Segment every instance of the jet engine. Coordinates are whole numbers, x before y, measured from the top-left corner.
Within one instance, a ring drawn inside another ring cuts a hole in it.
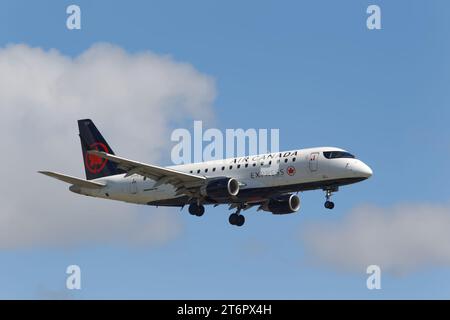
[[[236,179],[232,178],[219,178],[207,182],[207,184],[200,189],[200,193],[204,196],[206,196],[216,200],[223,199],[228,199],[235,196],[239,193],[239,183]]]
[[[278,196],[271,199],[263,206],[263,210],[273,212],[271,213],[279,215],[284,214],[288,214],[293,213],[299,210],[300,206],[300,199],[297,195],[291,194],[287,194]]]

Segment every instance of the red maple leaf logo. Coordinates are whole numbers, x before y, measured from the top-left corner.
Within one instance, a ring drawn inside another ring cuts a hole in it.
[[[105,167],[108,160],[104,159],[92,154],[86,153],[85,162],[86,167],[91,174],[96,174],[101,172],[104,168]],[[93,150],[102,151],[108,153],[109,151],[107,147],[102,143],[100,143],[96,142],[89,146],[89,150]]]
[[[295,167],[290,166],[290,167],[287,168],[287,171],[288,175],[292,176],[295,175],[296,171]]]

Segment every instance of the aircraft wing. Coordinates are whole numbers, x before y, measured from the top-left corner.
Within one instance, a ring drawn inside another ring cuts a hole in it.
[[[54,178],[67,183],[85,188],[95,189],[104,187],[105,185],[100,183],[86,180],[66,175],[58,173],[46,171],[39,171],[39,173],[43,174],[50,177]]]
[[[188,190],[192,188],[197,188],[204,184],[206,178],[202,176],[194,175],[171,169],[139,162],[120,157],[100,151],[94,150],[90,150],[88,153],[113,162],[117,163],[118,167],[119,168],[127,172],[125,176],[130,176],[133,174],[138,174],[156,181],[155,187],[164,184],[171,184],[176,188],[177,194],[191,194],[192,192]]]

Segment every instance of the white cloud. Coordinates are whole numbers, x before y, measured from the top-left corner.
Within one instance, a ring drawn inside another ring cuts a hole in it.
[[[372,264],[379,265],[383,270],[396,274],[402,274],[429,267],[450,267],[450,206],[446,205],[418,204],[409,204],[383,208],[372,206],[363,206],[355,208],[342,222],[316,223],[304,226],[301,232],[301,238],[309,255],[316,262],[322,263],[329,267],[336,267],[340,269],[350,271],[365,272],[367,266]]]
[[[117,241],[132,244],[153,244],[165,242],[177,236],[181,228],[177,210],[154,209],[150,207],[138,211],[137,206],[84,197],[70,193],[65,184],[37,174],[37,170],[53,170],[84,177],[84,173],[76,120],[82,118],[92,118],[104,135],[116,153],[143,161],[154,163],[161,159],[160,154],[168,154],[171,127],[189,118],[211,119],[213,114],[212,106],[215,96],[215,85],[213,79],[201,73],[189,64],[174,61],[171,57],[158,55],[150,52],[130,54],[118,47],[107,44],[97,44],[75,58],[65,56],[55,50],[46,51],[24,45],[13,45],[0,49],[0,145],[2,152],[0,171],[3,181],[0,185],[0,249],[35,246],[58,246]]]

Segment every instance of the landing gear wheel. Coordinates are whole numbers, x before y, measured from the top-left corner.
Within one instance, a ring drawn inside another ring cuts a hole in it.
[[[197,204],[193,203],[191,205],[190,203],[188,210],[191,215],[196,215],[197,209],[198,208]]]
[[[229,216],[229,223],[232,225],[239,226],[239,227],[244,225],[245,221],[245,217],[243,215],[239,215],[235,213],[234,213]]]
[[[245,217],[242,215],[240,213],[244,207],[242,204],[239,206],[237,206],[237,211],[229,216],[229,223],[232,225],[238,226],[240,227],[244,225],[245,221]]]
[[[230,215],[229,218],[229,223],[232,225],[237,225],[237,224],[239,220],[239,216],[235,213],[234,213]]]
[[[334,202],[330,201],[326,201],[324,205],[325,207],[325,208],[329,209],[333,209],[335,205],[334,206]]]
[[[331,201],[332,192],[336,192],[338,191],[338,187],[334,187],[336,188],[330,188],[324,189],[325,193],[326,200],[325,205],[324,203],[325,208],[329,209],[333,209],[335,205],[334,206],[334,202]]]
[[[191,203],[189,207],[189,212],[191,215],[195,215],[200,217],[201,216],[204,214],[205,210],[204,206],[203,205],[199,205],[196,203]]]
[[[240,227],[244,225],[245,221],[245,217],[242,215],[238,215],[238,220],[236,224],[236,226]]]
[[[200,205],[200,207],[199,205],[196,213],[196,216],[200,217],[204,214],[205,210],[205,207],[202,205]]]

